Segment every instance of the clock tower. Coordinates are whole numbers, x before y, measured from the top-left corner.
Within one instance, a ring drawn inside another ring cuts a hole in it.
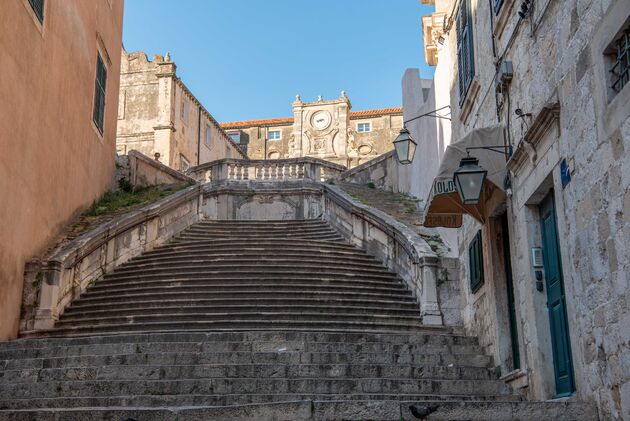
[[[320,96],[317,101],[308,103],[302,102],[298,94],[293,105],[294,118],[292,135],[288,145],[289,157],[315,157],[348,166],[348,149],[347,140],[350,127],[349,120],[349,115],[351,104],[344,90],[341,96],[334,100],[325,100]]]

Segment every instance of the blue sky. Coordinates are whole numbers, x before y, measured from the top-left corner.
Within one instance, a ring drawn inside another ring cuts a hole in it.
[[[421,16],[431,11],[431,7],[419,5],[417,0],[126,0],[123,38],[126,51],[144,50],[149,57],[169,51],[178,68],[178,74],[195,95],[219,121],[227,121],[290,116],[292,99],[299,93],[304,101],[314,101],[319,94],[326,99],[338,97],[341,90],[346,90],[355,110],[401,106],[400,80],[407,67],[420,67],[422,77],[432,77],[433,70],[424,64],[421,34]]]

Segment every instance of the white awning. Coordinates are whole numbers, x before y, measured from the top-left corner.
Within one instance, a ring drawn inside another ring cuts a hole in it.
[[[467,213],[485,224],[485,200],[481,200],[478,205],[463,205],[453,182],[453,174],[459,168],[461,159],[469,156],[479,159],[479,165],[488,171],[484,187],[484,196],[489,197],[491,192],[496,188],[503,190],[504,182],[507,172],[505,155],[492,150],[482,149],[472,149],[467,153],[466,148],[490,147],[502,147],[507,145],[504,135],[504,127],[502,124],[483,128],[474,129],[460,140],[449,145],[445,152],[426,204],[424,212],[424,227],[460,227],[462,223],[462,214]]]

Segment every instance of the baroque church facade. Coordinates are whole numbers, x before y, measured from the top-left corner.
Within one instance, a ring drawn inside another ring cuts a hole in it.
[[[292,105],[293,117],[255,120],[222,123],[221,126],[251,159],[280,159],[302,157],[313,157],[323,159],[350,167],[356,166],[393,149],[392,141],[399,131],[403,123],[402,108],[391,108],[357,111],[351,111],[352,105],[346,93],[342,92],[339,98],[325,101],[321,96],[314,102],[303,102],[298,94]]]

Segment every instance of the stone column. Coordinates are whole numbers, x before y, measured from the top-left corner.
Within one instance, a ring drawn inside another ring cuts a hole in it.
[[[158,79],[158,119],[157,124],[153,127],[154,131],[154,152],[160,152],[160,161],[169,166],[173,167],[175,157],[171,157],[171,143],[174,141],[173,134],[175,130],[174,125],[174,105],[175,97],[174,95],[176,71],[176,66],[167,55],[167,59],[158,63],[158,70],[156,75]]]
[[[303,135],[304,125],[303,116],[304,112],[303,103],[299,95],[296,95],[296,101],[292,104],[294,116],[292,136],[293,138],[288,152],[289,158],[297,158],[305,156],[303,141]]]
[[[421,285],[420,306],[422,321],[422,325],[435,325],[439,326],[443,325],[442,312],[441,314],[437,290],[437,273],[438,261],[437,257],[423,257],[420,262],[419,271]]]

